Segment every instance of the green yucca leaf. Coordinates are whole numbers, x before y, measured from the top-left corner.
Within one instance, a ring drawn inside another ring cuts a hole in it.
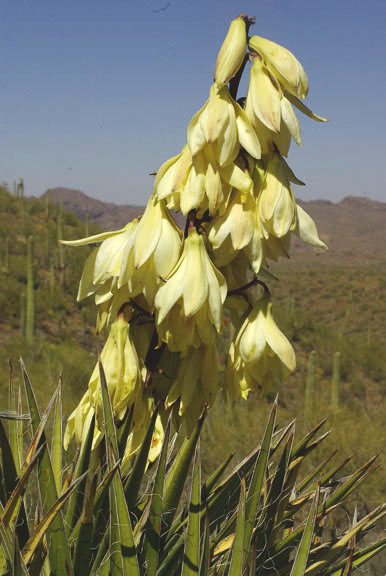
[[[110,507],[110,543],[109,547],[110,557],[110,572],[112,576],[119,574],[125,576],[140,576],[135,546],[129,513],[127,506],[121,477],[118,469],[114,475],[109,489]],[[106,445],[106,458],[109,470],[111,470],[115,464],[118,458],[118,446],[116,430],[109,393],[102,364],[99,358],[99,368]]]
[[[110,532],[108,527],[103,536],[99,539],[98,544],[96,550],[96,554],[92,562],[92,566],[90,570],[90,576],[94,576],[98,574],[103,574],[105,569],[104,566],[107,561],[107,573],[108,575],[109,566],[110,554],[108,549],[109,543]],[[94,548],[93,544],[91,548]]]
[[[233,512],[233,504],[231,505],[232,498],[240,483],[240,477],[247,474],[253,466],[256,468],[256,464],[261,452],[261,447],[258,447],[249,454],[218,488],[213,499],[209,501],[208,508],[212,511],[211,522],[215,522],[216,518],[222,519],[221,510],[225,510],[230,516],[231,510],[233,513],[229,519],[223,526],[211,543],[211,551],[220,545],[220,542],[231,542],[230,536],[234,530],[237,516],[237,509]],[[294,426],[291,422],[291,427],[287,427],[278,433],[280,439],[275,441],[276,449]],[[274,425],[275,409],[271,411],[268,430]],[[268,436],[264,435],[264,442],[268,443]],[[219,507],[216,500],[221,502]],[[255,476],[256,483],[259,476]],[[260,474],[260,469],[257,473]],[[271,448],[271,455],[273,449]]]
[[[62,467],[63,469],[62,456],[63,445],[62,440],[62,380],[60,376],[56,398],[56,402],[54,414],[53,430],[51,451],[52,467],[56,485],[57,493],[60,494],[62,487]]]
[[[326,501],[323,506],[324,509],[327,509],[341,503],[348,495],[362,483],[365,478],[369,475],[375,471],[376,467],[371,468],[377,457],[376,455],[366,463],[353,474],[338,488],[334,492]]]
[[[257,550],[260,555],[261,563],[261,567],[258,573],[262,574],[262,567],[267,556],[268,548],[274,529],[274,524],[275,516],[279,508],[280,502],[283,497],[283,490],[291,454],[294,432],[292,431],[289,435],[272,482],[267,498],[267,500],[264,504],[264,510],[259,521],[255,536],[257,544]]]
[[[315,493],[314,499],[311,508],[298,550],[297,551],[290,576],[304,576],[307,563],[312,540],[314,533],[315,521],[318,508],[319,496],[320,492],[319,488]]]
[[[333,458],[337,454],[338,450],[336,450],[333,452],[317,466],[300,482],[296,486],[297,493],[301,493],[312,481],[325,467]]]
[[[20,423],[17,419],[10,419],[9,422],[9,442],[17,475],[19,475],[21,466],[22,458],[19,448],[18,435]],[[13,369],[11,361],[9,359],[9,411],[15,413],[16,413],[16,397],[14,383],[13,373]]]
[[[3,552],[6,563],[10,566],[12,565],[13,557],[13,550],[11,533],[9,529],[5,526],[0,516],[0,534],[1,548]]]
[[[68,542],[66,537],[61,509],[59,509],[59,513],[54,515],[51,522],[47,527],[48,549],[51,571],[54,576],[61,576],[61,571],[65,565],[68,575],[73,575],[72,565]],[[53,509],[58,499],[56,488],[55,480],[52,468],[50,456],[46,445],[39,460],[38,473],[38,477],[40,493],[44,495],[43,506],[45,510]],[[34,393],[22,359],[21,361],[21,367],[31,419],[31,425],[34,434],[38,430],[41,419]],[[44,433],[42,433],[42,441],[45,440]]]
[[[233,458],[235,453],[233,452],[221,463],[215,471],[206,481],[203,485],[201,489],[201,496],[202,502],[205,502],[217,485],[221,477],[226,469]]]
[[[119,457],[122,458],[124,454],[126,447],[128,437],[131,429],[133,417],[134,409],[134,405],[133,403],[125,416],[121,425],[118,431],[118,443]]]
[[[120,475],[118,470],[114,476],[110,488],[110,506],[111,510],[110,521],[110,551],[111,555],[110,562],[110,570],[112,575],[121,574],[124,576],[140,576],[137,555],[132,530],[131,522],[125,498],[123,486]],[[115,456],[111,454],[112,460]],[[110,445],[108,449],[112,450]]]
[[[185,545],[182,572],[182,576],[193,576],[198,574],[200,561],[200,516],[201,494],[201,473],[200,450],[200,441],[199,438],[196,447],[192,477],[192,482],[188,521],[186,532]]]
[[[78,458],[77,459],[72,477],[73,481],[82,476],[88,470],[95,427],[95,413],[91,419],[90,423],[82,440]],[[79,518],[82,510],[82,505],[85,489],[86,479],[84,476],[84,481],[79,485],[77,490],[73,492],[69,500],[65,517],[65,523],[67,535],[71,533]]]
[[[277,397],[271,411],[264,435],[263,441],[260,449],[248,490],[248,494],[246,504],[246,521],[243,548],[247,556],[249,550],[251,537],[253,530],[261,495],[264,479],[266,472],[268,463],[273,432],[275,426],[277,410]]]
[[[351,576],[352,572],[353,564],[353,554],[355,550],[356,544],[356,534],[354,534],[351,539],[349,545],[349,555],[346,562],[342,576]],[[353,521],[353,526],[356,525],[358,521],[357,516],[357,507],[355,507]]]
[[[117,434],[108,388],[102,363],[100,357],[98,361],[101,390],[103,413],[106,447],[106,456],[108,467],[110,470],[118,460],[119,456]],[[107,446],[112,446],[110,451]]]
[[[292,451],[292,458],[294,459],[304,454],[305,449],[306,449],[313,437],[314,437],[327,421],[327,417],[319,423],[308,433],[306,435],[299,443],[295,445]]]
[[[0,461],[0,472],[2,473],[4,484],[4,490],[3,501],[5,505],[9,502],[9,498],[13,495],[18,483],[18,476],[15,462],[14,461],[12,450],[10,445],[1,420],[0,421],[0,452],[1,456]],[[28,539],[29,535],[27,519],[24,504],[18,496],[14,502],[15,506],[15,510],[20,504],[19,513],[19,521],[16,527],[20,545],[24,545]],[[6,524],[10,524],[13,511],[7,521]],[[24,473],[25,467],[23,466],[21,473]]]
[[[92,559],[92,568],[89,574],[96,574],[108,549],[109,533],[109,528],[106,529],[108,514],[109,516],[108,504],[110,488],[113,478],[119,467],[119,462],[114,467],[106,473],[97,489],[94,504],[94,513],[93,530],[91,548],[93,552]],[[79,519],[71,536],[71,540],[77,539],[81,526],[81,520]]]
[[[215,568],[214,573],[218,576],[227,576],[230,565],[232,552],[232,545],[231,545],[226,549],[225,553],[222,553],[219,557],[215,565]],[[233,543],[233,538],[232,541]]]
[[[165,554],[161,557],[161,561],[160,566],[157,572],[157,576],[169,576],[173,574],[180,562],[183,553],[185,541],[185,537],[184,533],[182,533],[173,538],[173,544],[168,547]]]
[[[211,525],[214,522],[213,528],[221,523],[237,505],[239,494],[239,490],[240,478],[248,475],[255,464],[260,451],[260,445],[247,455],[242,461],[214,490],[208,500],[208,508]],[[213,549],[219,542],[212,542],[211,549]]]
[[[12,572],[14,576],[29,576],[28,573],[27,568],[22,557],[16,533],[13,533],[13,559]]]
[[[337,473],[341,470],[351,461],[352,457],[353,456],[350,456],[345,458],[340,462],[336,465],[321,478],[320,483],[321,487],[327,486],[329,482],[335,477]]]
[[[243,568],[244,543],[245,537],[246,513],[246,482],[245,477],[242,477],[240,485],[240,498],[236,526],[236,530],[232,550],[232,558],[228,576],[241,576]]]
[[[22,554],[25,563],[28,564],[37,548],[39,543],[48,530],[55,518],[61,510],[68,499],[70,495],[80,482],[82,481],[83,477],[81,477],[74,482],[54,503],[45,515],[39,524],[33,532],[25,546],[23,547]],[[63,574],[63,566],[67,566],[64,563],[60,568]]]
[[[216,487],[225,470],[234,456],[234,453],[231,453],[219,466],[203,484],[201,488],[201,504],[202,502],[201,510],[206,509],[206,502]],[[184,508],[173,522],[168,535],[169,539],[166,547],[168,546],[175,533],[183,529],[187,522],[186,508]]]
[[[296,422],[295,418],[284,428],[274,432],[271,450],[271,454],[273,455],[287,436],[292,430],[293,432]]]
[[[106,522],[105,517],[104,503],[108,497],[110,484],[114,474],[119,467],[119,463],[117,463],[112,470],[107,472],[96,490],[96,494],[93,507],[94,520],[93,525],[93,543],[92,548],[97,549],[100,542],[101,536],[103,536]],[[73,543],[79,536],[81,524],[81,519],[79,518],[69,538],[69,542]]]
[[[97,477],[92,469],[88,476],[86,486],[82,512],[80,519],[80,526],[79,533],[75,542],[73,560],[74,576],[81,576],[89,573],[92,554],[91,548],[93,528],[93,508],[96,489]]]
[[[352,538],[359,532],[364,529],[369,522],[370,521],[376,518],[378,521],[386,515],[386,505],[377,508],[365,517],[348,531],[331,546],[321,551],[317,560],[310,565],[306,572],[307,575],[312,576],[318,575],[322,568],[328,564],[337,561],[341,555],[345,555],[347,548],[347,546]]]
[[[152,576],[156,574],[158,565],[158,561],[160,550],[160,543],[162,519],[162,514],[164,486],[165,473],[166,467],[171,425],[170,417],[166,427],[163,443],[155,477],[154,484],[152,491],[149,515],[147,523],[146,538],[144,543],[143,556],[143,567],[144,565],[148,576]]]
[[[380,540],[375,542],[370,545],[363,548],[355,551],[353,555],[353,567],[358,568],[381,552],[386,549],[386,536]],[[323,576],[340,576],[341,572],[344,567],[347,560],[343,559],[332,566],[323,569]]]
[[[17,473],[15,464],[12,452],[4,427],[1,419],[0,420],[0,445],[1,467],[5,491],[5,499],[4,503],[9,496],[13,490],[16,484],[17,480]]]
[[[134,508],[136,503],[140,487],[148,462],[148,457],[153,435],[155,424],[158,414],[158,407],[157,405],[150,420],[148,428],[144,439],[138,451],[133,465],[125,483],[124,488],[127,505],[130,511]]]
[[[18,506],[21,504],[21,499],[24,493],[31,472],[36,464],[39,457],[43,449],[42,445],[36,452],[21,476],[18,481],[3,510],[0,516],[5,526],[6,527],[10,526],[11,523],[16,514]]]
[[[202,551],[200,565],[200,569],[199,576],[209,576],[210,560],[210,550],[209,546],[210,540],[210,534],[209,515],[206,509],[204,524],[202,546]]]
[[[166,535],[170,528],[177,509],[189,470],[195,451],[196,446],[206,414],[206,410],[204,410],[197,423],[190,437],[185,439],[170,469],[166,479],[163,502],[163,517],[165,524]]]

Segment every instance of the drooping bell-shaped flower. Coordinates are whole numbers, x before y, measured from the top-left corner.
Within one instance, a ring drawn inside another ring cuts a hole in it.
[[[64,244],[72,246],[81,246],[91,244],[101,244],[98,248],[94,249],[88,257],[85,263],[79,286],[77,299],[79,301],[93,294],[99,294],[100,298],[104,298],[105,293],[111,297],[114,287],[112,282],[119,277],[122,260],[126,245],[131,242],[138,222],[139,221],[135,219],[120,230],[98,234],[81,239],[72,241],[65,241]]]
[[[230,350],[227,376],[224,387],[225,396],[234,397],[238,395],[246,398],[250,390],[267,390],[273,382],[279,382],[285,380],[296,367],[295,353],[289,341],[279,329],[274,321],[272,314],[272,305],[266,295],[257,301],[242,325]]]
[[[280,155],[276,152],[269,161],[267,167],[265,178],[259,200],[259,215],[262,225],[263,233],[266,238],[270,235],[280,238],[286,235],[296,227],[296,204],[294,196],[291,189],[286,167]]]
[[[189,229],[188,233],[180,259],[163,286],[158,290],[155,299],[157,330],[161,341],[166,342],[170,350],[186,352],[189,346],[199,348],[201,341],[209,344],[213,344],[216,331],[220,333],[222,322],[222,308],[226,295],[227,289],[225,280],[221,273],[215,267],[207,253],[203,236],[199,235],[194,227]]]
[[[141,387],[142,377],[141,370],[142,370],[131,335],[131,327],[121,314],[111,326],[109,335],[101,354],[101,362],[104,370],[112,406],[114,417],[117,421],[122,420],[127,410],[134,401],[137,389]],[[65,445],[66,447],[75,433],[78,440],[81,436],[80,431],[85,423],[91,407],[96,415],[96,419],[93,446],[97,445],[103,435],[104,427],[100,377],[99,365],[97,362],[90,379],[87,391],[78,407],[74,411],[69,418],[65,435]]]
[[[203,108],[194,115],[188,127],[188,144],[193,157],[208,145],[212,147],[217,162],[220,167],[226,166],[234,161],[238,154],[241,146],[254,158],[260,158],[261,154],[259,142],[255,132],[243,109],[232,99],[227,86],[218,86],[215,82],[210,89],[210,96]]]
[[[254,52],[256,52],[263,58],[266,65],[270,71],[285,89],[296,97],[303,99],[307,96],[308,90],[308,79],[302,65],[290,51],[282,46],[274,42],[259,36],[254,35],[249,40],[249,48]]]
[[[155,293],[162,282],[162,278],[166,277],[174,267],[179,257],[181,246],[181,232],[165,206],[164,201],[160,201],[154,197],[150,197],[144,213],[138,224],[131,243],[127,243],[122,257],[118,283],[118,287],[127,286],[130,293],[136,295],[143,292],[147,302],[152,309]]]

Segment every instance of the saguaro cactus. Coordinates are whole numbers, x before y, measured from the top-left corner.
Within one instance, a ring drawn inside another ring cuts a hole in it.
[[[64,204],[60,203],[58,215],[57,220],[57,229],[58,251],[59,261],[58,263],[60,271],[61,284],[64,285],[65,256],[65,248],[62,243],[63,237],[63,205]]]
[[[26,339],[29,344],[32,344],[34,337],[35,310],[34,301],[34,291],[33,268],[33,237],[29,236],[27,243],[27,289],[26,312],[26,327],[25,331]]]
[[[50,263],[50,278],[49,282],[50,292],[50,296],[52,297],[54,293],[55,285],[55,269],[54,260],[55,259],[51,258]]]
[[[20,178],[17,185],[17,196],[21,197],[19,198],[24,198],[24,182],[23,178]]]
[[[45,216],[47,220],[48,220],[50,213],[50,191],[48,188],[45,195]]]
[[[26,332],[26,299],[24,291],[20,296],[20,333],[22,337],[24,337]]]
[[[90,214],[86,213],[85,220],[85,236],[87,237],[89,234],[89,215]]]
[[[331,406],[333,411],[336,412],[339,407],[339,397],[340,375],[340,366],[341,354],[338,350],[334,355],[333,360],[333,373],[332,377],[331,398]]]

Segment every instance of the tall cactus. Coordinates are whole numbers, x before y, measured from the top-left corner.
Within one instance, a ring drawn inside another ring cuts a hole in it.
[[[50,191],[48,188],[45,195],[45,216],[46,220],[48,220],[50,215]]]
[[[334,355],[333,360],[333,373],[332,377],[331,398],[331,407],[334,413],[338,411],[339,405],[339,398],[340,376],[340,368],[341,354],[338,350]]]
[[[18,196],[23,199],[24,197],[24,182],[23,178],[20,178],[18,183],[17,186],[17,196]]]
[[[57,220],[57,233],[58,249],[59,263],[58,261],[60,272],[61,284],[64,285],[65,257],[65,247],[62,243],[63,237],[63,203],[60,203],[58,215]]]
[[[16,198],[17,194],[17,185],[16,181],[13,181],[13,196],[15,196]]]
[[[85,237],[88,237],[89,235],[89,215],[90,214],[86,213],[85,218]]]
[[[26,327],[25,331],[26,339],[28,344],[32,344],[34,339],[35,319],[34,287],[33,274],[33,237],[29,236],[27,243],[27,288],[26,311]]]
[[[305,392],[305,421],[308,426],[311,419],[313,408],[314,403],[315,383],[316,350],[312,350],[309,356],[307,367],[306,383]]]
[[[50,251],[51,253],[50,247],[51,249],[50,242],[50,232],[48,227],[48,223],[47,222],[47,226],[44,232],[44,239],[45,253],[47,261],[49,261],[50,257]]]
[[[24,291],[20,296],[20,333],[22,337],[25,337],[26,331],[26,299]]]
[[[55,288],[55,269],[54,260],[55,259],[51,258],[50,263],[50,277],[49,284],[50,292],[50,296],[53,297]]]

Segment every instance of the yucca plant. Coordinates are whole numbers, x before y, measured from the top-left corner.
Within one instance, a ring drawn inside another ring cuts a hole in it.
[[[329,433],[318,435],[323,422],[295,444],[295,422],[282,429],[276,429],[277,400],[273,406],[262,442],[223,479],[230,457],[206,481],[201,480],[200,434],[207,411],[220,387],[227,403],[282,382],[296,367],[295,351],[274,321],[269,283],[273,279],[267,262],[288,255],[292,234],[320,249],[326,248],[311,217],[296,203],[291,184],[301,184],[285,161],[292,139],[300,145],[300,129],[294,107],[314,120],[325,121],[302,103],[308,92],[308,79],[301,64],[288,50],[260,36],[247,36],[254,21],[243,14],[233,21],[218,55],[208,100],[188,124],[187,143],[180,154],[161,165],[144,213],[121,229],[66,243],[71,245],[100,244],[88,256],[80,283],[78,300],[93,295],[98,308],[97,329],[109,334],[82,399],[68,419],[66,431],[62,433],[61,384],[41,416],[25,366],[21,365],[28,407],[24,415],[10,376],[10,409],[0,420],[1,473],[0,492],[1,573],[7,574],[192,576],[348,575],[385,547],[386,539],[363,545],[363,538],[386,513],[384,505],[360,519],[354,510],[352,523],[339,533],[331,517],[347,497],[376,468],[374,457],[352,474],[341,476],[348,459],[329,468],[332,455],[304,475],[303,463]],[[248,90],[245,99],[237,96],[240,79],[250,61]],[[66,466],[66,451],[73,437],[78,446],[73,462]],[[169,211],[180,211],[187,219],[182,230]],[[45,427],[52,411],[54,423],[51,443]],[[64,272],[64,251],[60,242],[58,266]],[[63,238],[61,210],[58,219],[58,241]],[[30,433],[30,447],[22,446],[27,428]],[[226,343],[222,333],[227,323],[230,337]],[[1,422],[9,418],[8,434]]]
[[[10,410],[0,414],[1,480],[0,533],[1,543],[0,574],[106,575],[110,574],[141,575],[264,575],[348,575],[386,547],[386,538],[357,547],[386,513],[385,504],[360,519],[354,510],[352,522],[340,533],[328,534],[328,522],[348,496],[377,468],[373,457],[352,474],[343,475],[348,458],[337,464],[330,463],[334,454],[324,460],[305,476],[302,472],[304,460],[316,450],[330,432],[319,434],[324,421],[314,428],[299,443],[294,443],[295,421],[283,429],[276,429],[277,400],[273,405],[262,442],[224,478],[231,456],[203,482],[201,478],[200,451],[200,433],[205,417],[205,411],[200,417],[191,435],[180,443],[178,432],[173,433],[171,419],[167,424],[161,452],[156,463],[147,470],[157,411],[153,414],[144,439],[127,473],[122,474],[120,462],[127,437],[132,426],[132,412],[127,414],[120,428],[116,427],[102,365],[99,366],[105,430],[104,439],[96,451],[92,451],[93,420],[72,463],[62,468],[66,459],[62,439],[61,383],[41,416],[27,372],[22,362],[21,366],[29,411],[22,413],[20,394],[16,400],[11,371],[10,382]],[[47,422],[53,412],[52,443],[47,440]],[[190,498],[186,497],[185,487],[190,484]],[[27,432],[31,438],[27,449],[25,441]],[[4,423],[9,420],[8,433]],[[37,483],[32,482],[37,473]]]

